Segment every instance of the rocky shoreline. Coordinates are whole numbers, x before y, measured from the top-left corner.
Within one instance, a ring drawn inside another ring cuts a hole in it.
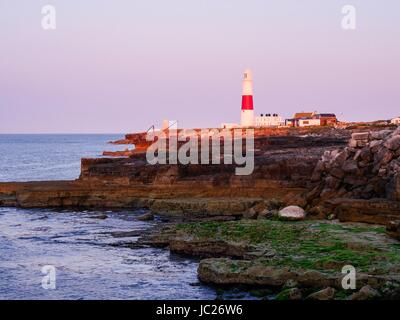
[[[201,258],[198,269],[199,281],[223,288],[229,286],[240,286],[249,290],[266,290],[265,297],[273,295],[275,299],[353,300],[370,299],[400,299],[400,244],[386,235],[384,227],[354,223],[341,223],[337,221],[311,221],[293,222],[265,218],[261,220],[243,220],[223,222],[194,222],[174,223],[157,229],[140,240],[144,244],[167,248],[170,252]],[[357,270],[356,279],[356,290],[344,290],[342,286],[343,275],[342,268],[350,264]]]
[[[251,176],[235,176],[234,165],[150,165],[145,161],[143,134],[128,135],[116,144],[139,144],[135,152],[126,151],[125,157],[82,159],[80,178],[73,181],[30,182],[20,183],[0,183],[0,206],[15,206],[25,208],[71,207],[82,208],[117,208],[144,209],[149,211],[140,219],[149,220],[158,215],[175,222],[161,225],[134,244],[124,243],[128,247],[147,245],[167,248],[172,252],[201,258],[198,270],[199,279],[203,282],[219,286],[227,285],[257,287],[267,291],[277,299],[400,299],[400,134],[400,128],[367,126],[360,128],[342,129],[326,128],[260,132],[256,132],[255,170]],[[357,271],[357,290],[343,290],[341,269],[346,265],[353,265]]]

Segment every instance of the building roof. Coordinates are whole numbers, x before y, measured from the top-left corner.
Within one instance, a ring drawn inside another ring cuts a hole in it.
[[[295,119],[303,118],[307,118],[312,117],[314,113],[312,112],[301,112],[299,113],[295,113],[294,116]]]
[[[319,113],[321,114],[316,114],[317,117],[322,118],[328,117],[332,117],[336,118],[336,115],[332,113]]]

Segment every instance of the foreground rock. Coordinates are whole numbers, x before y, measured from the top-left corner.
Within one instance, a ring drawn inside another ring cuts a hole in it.
[[[309,300],[330,300],[334,299],[336,291],[334,288],[330,287],[324,289],[311,294],[306,298]]]
[[[229,284],[257,286],[282,287],[289,279],[295,279],[300,286],[315,287],[322,285],[329,286],[336,286],[340,278],[338,275],[331,276],[317,271],[302,271],[292,270],[288,267],[279,267],[265,265],[262,261],[232,260],[223,258],[217,259],[206,259],[201,261],[198,268],[199,279],[203,282],[224,285]]]
[[[364,286],[357,292],[353,294],[349,297],[349,300],[372,300],[380,297],[380,296],[379,292],[368,285],[367,285],[365,286]]]
[[[294,288],[301,290],[302,298],[317,299],[342,299],[350,296],[352,292],[343,292],[342,283],[343,276],[342,267],[351,263],[357,270],[357,288],[368,285],[386,297],[398,296],[400,292],[400,247],[397,241],[386,236],[384,227],[372,225],[314,221],[239,220],[227,222],[206,222],[184,223],[169,227],[164,238],[164,245],[169,247],[171,251],[204,258],[199,264],[198,275],[201,281],[217,285],[239,285],[263,287],[281,293],[281,297],[297,297],[297,290],[285,291]],[[155,242],[160,244],[160,236],[156,236]]]

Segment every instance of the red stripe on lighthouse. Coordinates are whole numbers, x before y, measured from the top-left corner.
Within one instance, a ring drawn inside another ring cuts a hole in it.
[[[253,110],[253,96],[251,95],[243,95],[242,98],[242,110]]]

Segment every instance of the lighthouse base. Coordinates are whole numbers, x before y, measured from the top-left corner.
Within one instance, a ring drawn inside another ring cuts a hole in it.
[[[242,110],[241,113],[241,127],[253,127],[254,125],[254,111],[252,110]]]

